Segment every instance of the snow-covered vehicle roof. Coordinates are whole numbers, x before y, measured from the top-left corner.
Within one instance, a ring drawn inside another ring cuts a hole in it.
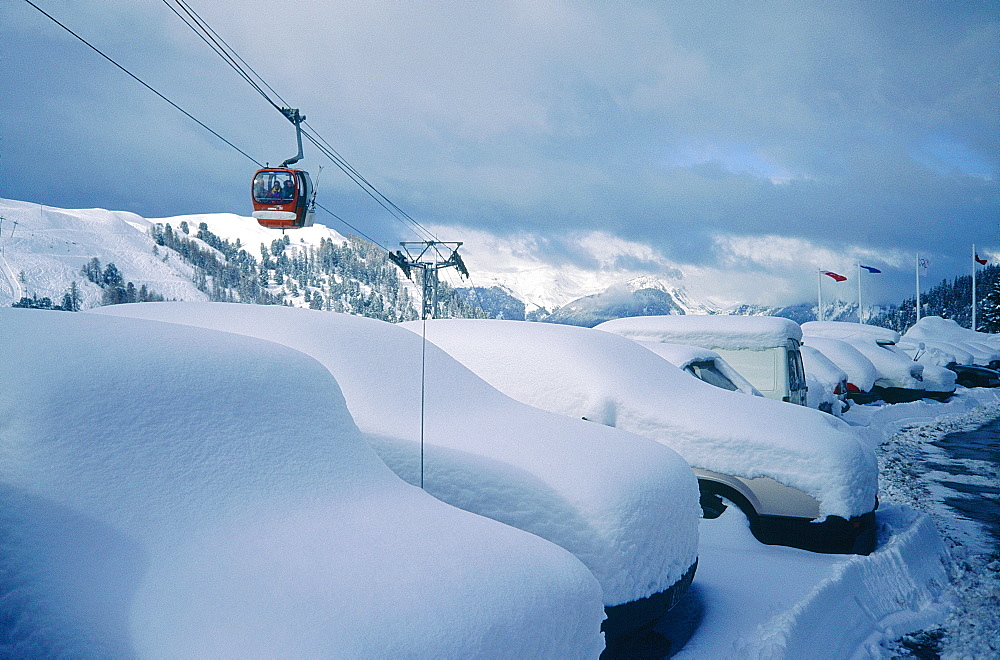
[[[505,396],[434,345],[426,346],[426,396],[421,398],[421,338],[401,327],[365,317],[285,307],[210,303],[146,303],[99,308],[98,313],[159,319],[260,337],[290,346],[316,358],[336,377],[355,421],[386,463],[410,483],[419,483],[422,459],[425,490],[446,502],[537,534],[571,551],[595,574],[604,591],[604,605],[613,606],[659,593],[678,582],[697,559],[698,485],[688,465],[675,453],[643,437],[538,410]],[[298,408],[294,390],[274,394]]]
[[[878,373],[872,362],[853,346],[843,340],[824,337],[817,337],[809,335],[803,337],[804,346],[809,346],[818,350],[839,368],[847,374],[848,382],[862,392],[869,392],[878,378]]]
[[[638,343],[683,370],[688,369],[698,363],[709,362],[740,392],[756,396],[763,396],[758,390],[717,353],[709,349],[686,345],[661,342],[638,341]]]
[[[857,338],[869,338],[881,343],[897,343],[900,339],[900,334],[893,330],[878,326],[850,322],[834,321],[811,321],[801,324],[802,334],[807,337],[826,337],[838,339]]]
[[[848,517],[872,511],[877,489],[877,469],[872,452],[843,421],[808,408],[722,390],[692,378],[638,344],[611,333],[565,325],[527,322],[453,319],[426,322],[428,336],[498,388],[516,398],[542,408],[641,433],[678,451],[694,467],[747,478],[768,477],[809,494],[819,502],[821,516],[832,514]],[[421,323],[405,323],[413,332],[421,332]]]
[[[801,340],[802,332],[798,325],[789,319],[766,316],[694,315],[666,315],[619,318],[599,324],[594,328],[640,341],[665,342],[700,346],[711,349],[750,350],[760,350],[787,345],[788,339]]]
[[[603,647],[601,589],[591,573],[571,553],[533,535],[449,506],[399,479],[378,458],[352,420],[335,379],[316,360],[277,344],[203,329],[107,316],[6,308],[0,311],[5,336],[0,383],[0,528],[3,532],[0,573],[5,613],[0,619],[0,655],[9,657],[385,657],[596,656]]]
[[[813,337],[837,338],[849,343],[870,360],[879,375],[874,386],[906,390],[925,390],[922,380],[923,365],[915,361],[893,345],[901,338],[899,334],[887,328],[853,323],[828,321],[803,323],[802,328],[806,343]]]

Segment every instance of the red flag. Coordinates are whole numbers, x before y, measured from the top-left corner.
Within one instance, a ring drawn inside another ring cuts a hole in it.
[[[825,271],[821,271],[822,274],[829,276],[838,282],[846,281],[848,278],[844,276],[831,271]]]
[[[982,265],[986,265],[989,261],[985,259],[981,259],[978,255],[978,253],[974,253],[974,258],[976,262]]]

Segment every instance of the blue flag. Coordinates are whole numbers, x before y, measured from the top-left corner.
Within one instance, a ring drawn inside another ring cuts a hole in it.
[[[860,267],[866,270],[870,273],[881,273],[882,271],[876,268],[862,265],[859,265]]]

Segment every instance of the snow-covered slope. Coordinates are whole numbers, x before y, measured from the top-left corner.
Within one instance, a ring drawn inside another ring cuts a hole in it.
[[[0,216],[4,217],[0,230],[0,306],[7,306],[25,296],[50,297],[56,304],[74,280],[82,293],[82,308],[100,305],[102,289],[81,274],[81,268],[95,257],[103,265],[114,263],[126,281],[132,281],[137,288],[143,284],[168,300],[207,301],[209,296],[197,288],[193,281],[194,269],[169,247],[157,246],[149,231],[155,224],[170,224],[176,232],[185,221],[191,230],[191,235],[184,235],[208,251],[213,249],[193,236],[199,224],[204,222],[215,235],[233,242],[239,241],[250,253],[259,254],[261,244],[269,245],[283,234],[260,226],[252,218],[223,213],[147,219],[132,213],[99,209],[69,210],[16,201],[0,199]],[[341,244],[346,238],[321,224],[289,233],[295,245],[317,247],[324,238]]]
[[[154,255],[154,242],[146,231],[153,223],[132,213],[101,210],[65,210],[17,201],[0,200],[0,216],[4,217],[0,240],[0,306],[7,306],[25,296],[49,297],[57,302],[73,281],[77,282],[85,308],[99,304],[102,289],[81,274],[81,268],[95,256],[103,264],[114,263],[127,281],[147,285],[168,299],[207,300],[207,296],[192,284],[192,268],[164,251]]]
[[[337,382],[319,362],[283,346],[242,336],[163,323],[89,314],[0,308],[0,330],[5,337],[0,372],[0,658],[59,657],[595,657],[601,649],[602,592],[590,572],[570,553],[533,535],[451,507],[397,478],[375,455],[352,420]]]

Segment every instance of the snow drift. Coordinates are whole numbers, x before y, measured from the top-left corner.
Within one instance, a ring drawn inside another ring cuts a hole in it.
[[[531,408],[504,396],[435,346],[427,345],[425,425],[421,431],[421,339],[403,328],[368,318],[309,310],[229,304],[150,303],[100,308],[100,314],[151,318],[257,336],[290,346],[317,358],[338,380],[355,421],[386,463],[409,482],[419,484],[422,464],[426,491],[449,503],[532,532],[571,551],[594,573],[603,588],[605,605],[618,605],[658,593],[675,584],[696,561],[699,490],[691,470],[677,454],[648,439]],[[295,401],[295,391],[276,393],[283,400]]]
[[[349,415],[337,383],[319,362],[280,345],[224,333],[127,318],[0,308],[0,327],[5,337],[0,392],[0,657],[378,657],[593,656],[604,647],[599,628],[603,616],[600,588],[586,568],[568,552],[534,536],[448,506],[398,479],[369,448]]]

